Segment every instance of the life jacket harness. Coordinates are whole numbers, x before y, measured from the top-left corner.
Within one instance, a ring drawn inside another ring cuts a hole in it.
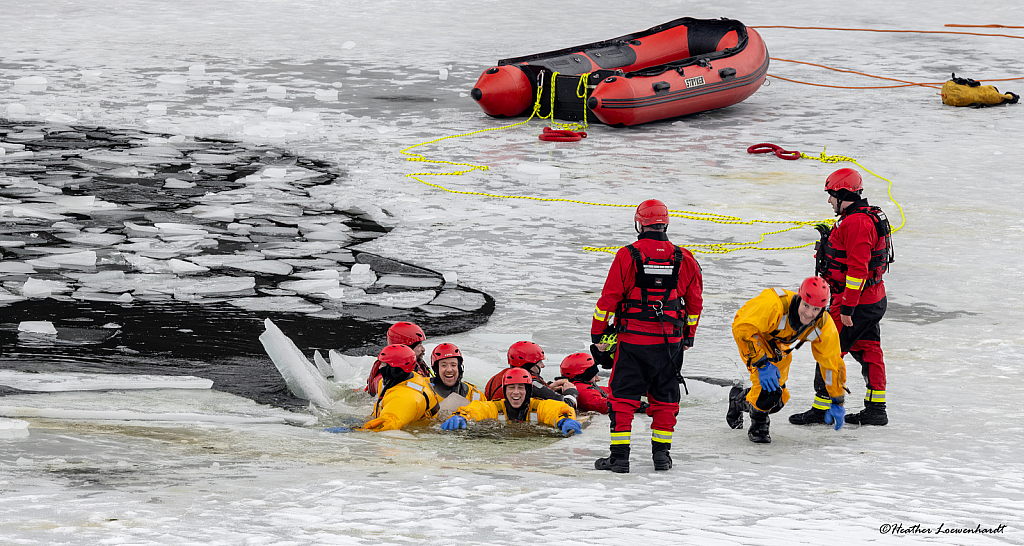
[[[668,323],[672,325],[672,337],[681,336],[686,323],[678,318],[666,315],[664,311],[681,311],[684,307],[681,298],[667,299],[678,284],[679,271],[682,261],[682,250],[676,246],[671,258],[667,259],[644,257],[634,245],[630,244],[626,247],[630,253],[636,269],[635,284],[641,291],[640,299],[625,299],[620,302],[616,317],[616,330],[620,333],[630,333],[649,336],[665,336],[663,327],[661,333],[647,332],[629,328],[629,321],[634,320],[649,322]]]
[[[882,282],[882,275],[888,271],[890,263],[894,262],[894,250],[891,238],[891,227],[884,212],[878,206],[864,205],[845,213],[841,219],[840,223],[854,214],[866,214],[871,219],[878,237],[885,244],[871,251],[868,266],[870,277],[864,282],[863,289]],[[820,239],[816,246],[816,274],[829,282],[834,294],[842,292],[845,288],[845,284],[835,286],[839,281],[829,272],[837,272],[844,277],[848,269],[848,265],[844,262],[847,258],[847,251],[834,248],[829,241],[832,230],[837,229],[839,224],[835,227],[830,229],[825,227],[817,227],[820,234]]]
[[[786,329],[789,315],[796,313],[801,300],[798,295],[792,297],[789,303],[786,302],[787,293],[779,288],[773,288],[783,305],[784,312],[775,330],[762,337],[774,354],[771,362],[779,362],[787,355],[800,348],[806,342],[816,340],[821,334],[821,321],[827,307],[823,308],[812,322],[808,324],[801,324],[798,328],[794,328],[794,334],[783,338],[779,334]],[[789,345],[798,340],[796,345],[784,350],[780,349],[779,343]],[[801,337],[807,330],[811,330],[802,340]]]
[[[626,245],[635,266],[635,286],[640,289],[641,295],[640,300],[624,299],[620,304],[616,316],[617,332],[663,337],[669,363],[673,362],[682,347],[678,346],[674,355],[671,350],[671,345],[664,327],[667,322],[672,326],[672,337],[681,337],[686,324],[681,318],[666,315],[664,311],[681,311],[686,307],[681,297],[669,299],[670,293],[678,287],[679,272],[683,258],[682,249],[676,246],[670,259],[644,257],[634,245]],[[635,320],[660,323],[659,333],[646,332],[629,328],[629,320]],[[676,375],[688,395],[688,389],[682,376],[680,367]]]

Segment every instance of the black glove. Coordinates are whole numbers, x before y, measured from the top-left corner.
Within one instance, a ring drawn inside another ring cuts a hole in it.
[[[591,353],[596,363],[603,369],[612,369],[614,362],[614,358],[611,351],[603,352],[597,348],[596,344],[591,344],[590,349]]]

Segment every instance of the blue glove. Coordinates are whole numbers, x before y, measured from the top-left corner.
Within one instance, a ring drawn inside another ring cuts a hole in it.
[[[569,436],[573,434],[581,434],[582,432],[581,424],[575,420],[570,418],[566,418],[555,424],[560,429],[564,436]]]
[[[337,427],[333,427],[325,428],[324,431],[332,433],[346,433],[351,431],[350,427],[341,426]]]
[[[467,428],[467,422],[465,418],[460,415],[455,414],[448,418],[441,426],[442,430],[448,431],[462,429]]]
[[[767,392],[771,392],[780,390],[780,373],[778,369],[773,363],[767,362],[766,364],[758,367],[758,373],[761,389]],[[758,363],[767,361],[763,359]]]
[[[844,406],[833,403],[829,409],[825,413],[824,418],[825,424],[834,424],[834,430],[840,430],[844,424],[845,412]]]

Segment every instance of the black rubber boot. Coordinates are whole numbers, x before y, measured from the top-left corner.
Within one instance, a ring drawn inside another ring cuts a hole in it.
[[[730,391],[729,396],[729,405],[726,416],[727,424],[733,429],[739,429],[743,428],[743,414],[747,409],[746,395],[750,389],[744,389],[738,386],[734,386]]]
[[[885,426],[888,422],[886,411],[886,404],[883,402],[871,402],[865,401],[865,409],[855,414],[847,414],[845,418],[846,424]]]
[[[617,473],[629,473],[629,457],[630,447],[617,445],[610,448],[610,456],[605,458],[600,458],[595,461],[595,469],[600,470],[608,470]]]
[[[750,413],[751,425],[748,431],[748,436],[749,440],[755,443],[771,443],[771,439],[769,433],[769,426],[770,420],[767,413],[751,409]]]
[[[827,411],[813,407],[810,409],[802,413],[793,414],[789,418],[789,423],[796,425],[808,425],[825,424],[824,416]]]
[[[671,444],[660,442],[652,442],[652,456],[654,463],[654,467],[656,471],[666,471],[672,468],[673,464],[670,455],[670,450]]]

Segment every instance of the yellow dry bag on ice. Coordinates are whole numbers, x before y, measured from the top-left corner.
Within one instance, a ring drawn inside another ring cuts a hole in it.
[[[1011,92],[1001,93],[992,85],[982,85],[975,80],[963,78],[957,78],[954,73],[951,79],[944,84],[941,91],[942,102],[947,105],[958,106],[989,106],[1007,103],[1012,104],[1018,102],[1019,96]]]

